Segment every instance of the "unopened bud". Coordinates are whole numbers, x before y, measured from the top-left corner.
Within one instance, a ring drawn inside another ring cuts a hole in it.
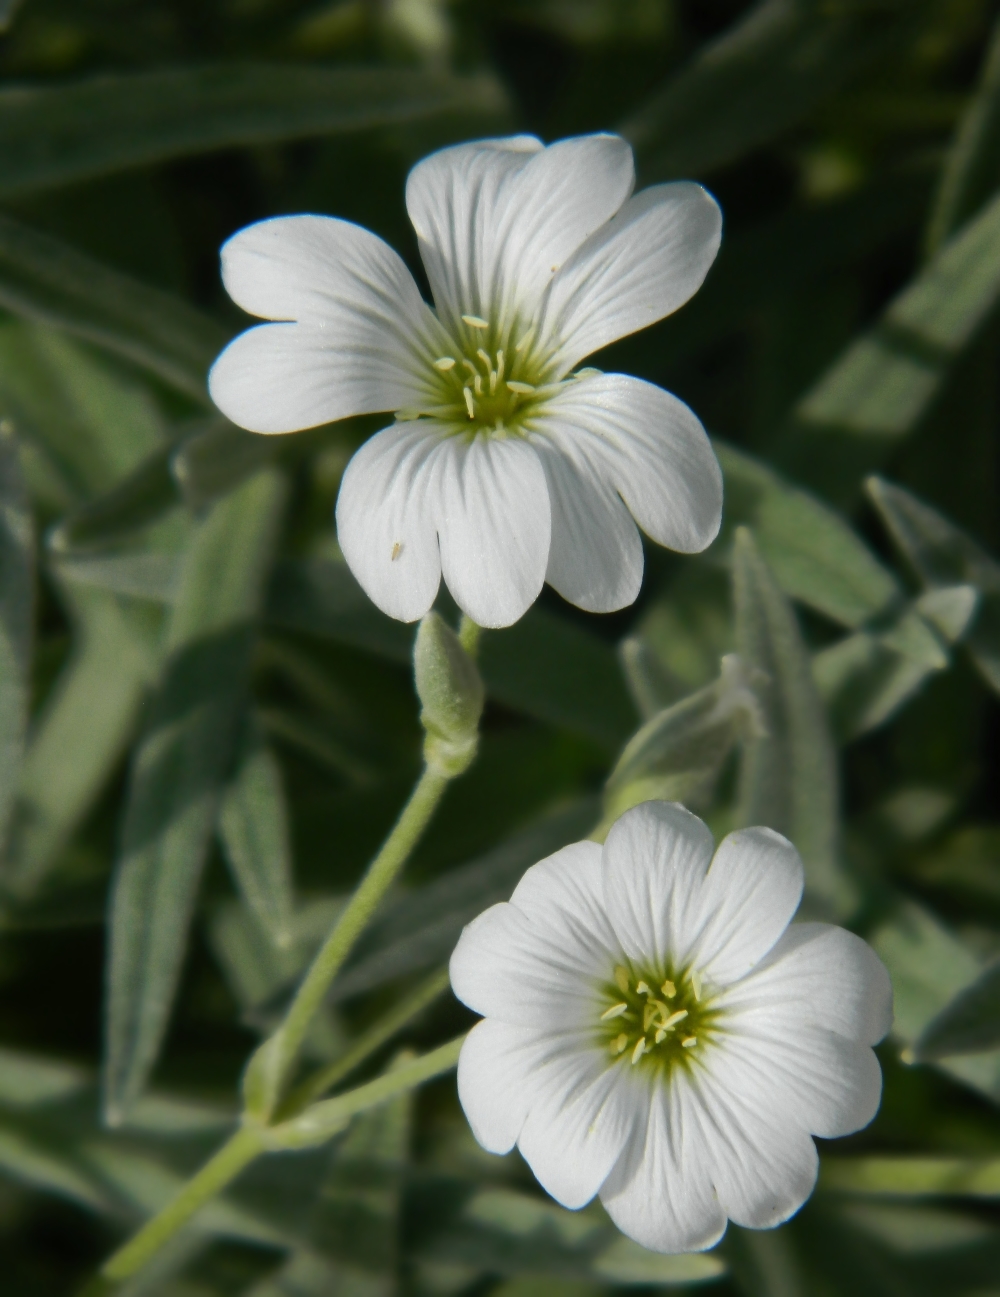
[[[452,776],[462,773],[474,758],[478,742],[478,724],[484,706],[485,691],[476,666],[456,635],[436,613],[430,612],[423,619],[418,630],[414,650],[415,687],[422,705],[421,720],[426,732],[424,751],[426,761]]]

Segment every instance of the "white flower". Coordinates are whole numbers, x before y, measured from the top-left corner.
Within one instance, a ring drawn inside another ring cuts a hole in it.
[[[479,1143],[500,1154],[517,1145],[545,1189],[565,1207],[580,1208],[597,1193],[616,1225],[642,1245],[663,1252],[701,1250],[717,1242],[729,1218],[743,1226],[768,1229],[791,1216],[811,1193],[818,1170],[813,1134],[828,1138],[851,1133],[869,1123],[878,1108],[882,1075],[871,1047],[891,1025],[891,988],[885,968],[864,941],[843,929],[819,923],[788,925],[801,899],[802,863],[788,840],[759,827],[730,834],[713,854],[712,834],[700,820],[675,803],[648,802],[629,811],[614,824],[603,847],[588,841],[568,846],[528,870],[508,903],[489,908],[465,929],[451,960],[451,982],[458,998],[484,1016],[463,1045],[458,1072],[459,1097]]]
[[[674,312],[699,288],[718,250],[722,218],[715,202],[699,185],[685,182],[654,186],[635,195],[632,149],[616,135],[567,139],[548,147],[527,136],[460,145],[429,155],[410,172],[405,197],[437,308],[428,307],[401,257],[376,236],[351,222],[311,215],[271,219],[241,230],[222,248],[223,278],[231,297],[248,312],[274,322],[245,331],[219,356],[210,376],[210,392],[221,411],[242,427],[261,433],[288,432],[363,413],[395,411],[397,422],[365,442],[346,469],[336,507],[340,546],[359,583],[384,611],[406,622],[423,616],[436,596],[442,574],[458,605],[481,626],[506,626],[522,615],[547,580],[568,600],[591,611],[611,611],[634,601],[642,580],[642,550],[636,523],[657,542],[684,552],[701,551],[717,534],[721,512],[721,473],[701,424],[684,403],[647,381],[574,368],[587,355]]]

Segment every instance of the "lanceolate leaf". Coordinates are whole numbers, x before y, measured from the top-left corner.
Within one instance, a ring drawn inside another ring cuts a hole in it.
[[[807,0],[763,0],[738,23],[698,51],[696,58],[635,116],[625,123],[621,130],[637,149],[644,180],[672,179],[693,174],[699,176],[758,147],[791,128],[860,69],[886,51],[913,19],[905,13],[863,4],[841,6],[820,12]]]
[[[281,773],[275,757],[249,716],[245,720],[235,771],[223,797],[219,822],[220,837],[239,890],[264,931],[268,933],[275,944],[283,946],[291,942],[294,905],[289,824]]]
[[[879,478],[871,478],[866,484],[866,489],[896,545],[924,585],[932,590],[965,582],[979,592],[979,607],[972,625],[965,637],[965,643],[981,674],[996,692],[1000,692],[1000,566],[965,533],[943,516],[903,489]]]
[[[109,1120],[120,1121],[141,1091],[158,1052],[180,971],[190,914],[225,782],[233,760],[255,630],[285,496],[284,480],[271,469],[260,474],[219,502],[201,524],[191,544],[168,631],[166,665],[133,763],[122,835],[122,851],[112,895],[105,1102]]]
[[[797,406],[785,437],[782,456],[792,475],[834,500],[851,500],[864,473],[876,468],[901,441],[914,432],[938,396],[955,364],[1000,300],[1000,200],[999,196],[957,232],[913,282],[897,296],[874,327],[850,346]]]
[[[73,652],[32,732],[18,789],[18,804],[6,867],[6,887],[18,896],[28,897],[42,886],[57,856],[109,780],[137,724],[141,700],[155,670],[157,618],[123,606],[114,595],[68,583],[62,589],[76,630]]]
[[[768,825],[789,837],[801,852],[806,871],[806,884],[816,902],[842,912],[851,907],[852,889],[838,867],[838,776],[836,759],[822,703],[812,677],[811,664],[790,605],[778,588],[749,531],[743,528],[736,532],[733,565],[737,649],[746,667],[762,673],[763,679],[757,689],[765,735],[750,738],[745,745],[740,782],[738,817],[740,825]]]
[[[957,995],[924,1029],[913,1047],[914,1056],[921,1059],[931,1059],[983,1052],[1000,1048],[1000,963],[995,963],[986,969],[975,982]]]
[[[34,231],[6,216],[0,214],[0,307],[15,315],[55,327],[100,346],[150,372],[210,409],[205,383],[208,367],[230,336],[224,328],[172,295],[141,283],[76,251],[53,237]]]
[[[447,112],[498,114],[504,107],[502,91],[491,77],[465,78],[406,70],[230,63],[100,76],[68,85],[8,88],[0,94],[0,194],[5,197],[65,184],[126,168],[229,147],[362,130],[416,120]]]
[[[33,525],[20,469],[17,444],[9,428],[0,421],[0,849],[4,841],[20,768],[28,716],[34,595],[34,542]]]

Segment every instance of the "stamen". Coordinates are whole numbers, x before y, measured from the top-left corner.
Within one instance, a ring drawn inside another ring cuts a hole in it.
[[[690,1036],[683,1039],[681,1042],[682,1047],[687,1048],[691,1048],[697,1045],[697,1038],[693,1036]]]
[[[662,994],[669,999],[676,997],[676,988],[674,982],[668,979],[662,985],[660,989]]]
[[[502,349],[497,351],[497,370],[496,368],[498,382],[502,381],[504,373],[504,353]]]
[[[491,369],[489,377],[490,394],[494,395],[496,391],[498,378],[497,372]]]
[[[662,1027],[657,1029],[655,1036],[655,1044],[661,1044],[666,1037],[667,1031]]]
[[[650,988],[644,980],[640,980],[637,984],[636,989],[637,993],[649,995],[650,993]]]
[[[628,1042],[628,1036],[624,1033],[622,1033],[611,1042],[610,1048],[613,1054],[619,1055],[626,1049]]]
[[[625,1014],[628,1010],[628,1004],[624,1002],[613,1005],[601,1015],[601,1020],[603,1021],[619,1017]]]
[[[535,333],[535,327],[533,323],[515,346],[515,351],[520,352],[526,347],[533,338]]]
[[[644,1036],[639,1038],[634,1049],[631,1057],[631,1061],[633,1065],[637,1064],[645,1050],[646,1046],[646,1041]]]
[[[614,971],[614,979],[622,993],[627,993],[629,988],[629,974],[627,969],[623,966],[617,966]]]
[[[655,1005],[651,1003],[647,1003],[644,1007],[643,1014],[643,1032],[648,1031],[653,1021],[657,1015],[657,1011]]]
[[[482,377],[478,373],[475,375],[474,382],[475,394],[480,397],[483,395],[482,382]]]
[[[681,1010],[672,1014],[664,1021],[663,1026],[666,1029],[670,1029],[677,1023],[681,1021],[688,1016],[688,1010]]]
[[[484,330],[489,328],[488,321],[478,316],[463,314],[461,318],[469,327]]]
[[[702,979],[700,975],[697,971],[692,969],[690,973],[690,978],[695,999],[700,1001],[702,996]]]
[[[489,355],[483,348],[478,348],[476,354],[483,362],[487,373],[491,372],[491,363]]]
[[[468,370],[471,376],[475,376],[478,372],[475,367],[467,358],[463,358],[462,363]]]
[[[450,370],[455,366],[456,362],[455,358],[450,356],[444,356],[437,359],[433,362],[434,367],[442,372]]]
[[[526,395],[534,393],[536,389],[533,385],[515,380],[507,380],[506,386],[514,393]]]
[[[462,388],[469,419],[475,418],[475,409],[471,390],[467,386]]]

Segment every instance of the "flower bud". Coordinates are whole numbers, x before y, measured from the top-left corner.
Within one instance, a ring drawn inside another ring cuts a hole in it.
[[[484,705],[484,687],[474,662],[462,646],[457,636],[436,613],[430,612],[421,621],[414,647],[415,688],[422,704],[421,720],[426,732],[424,754],[428,764],[436,766],[451,777],[462,773],[473,760],[478,742],[478,724]]]

